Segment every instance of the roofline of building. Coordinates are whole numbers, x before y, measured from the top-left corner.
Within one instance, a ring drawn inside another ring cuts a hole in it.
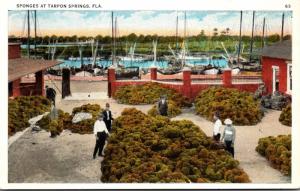
[[[26,71],[19,75],[16,75],[16,77],[10,78],[10,76],[8,73],[8,81],[11,82],[18,79],[22,78],[22,77],[27,75],[30,74],[35,73],[40,71],[45,70],[52,67],[62,63],[64,62],[60,61],[54,60],[56,61],[48,60],[41,60],[39,61],[48,62],[53,62],[53,64],[46,66],[43,68],[38,68],[38,70],[36,70]],[[21,58],[17,58],[15,59],[9,59],[9,61],[17,60],[19,59],[23,59]],[[30,60],[37,61],[36,59],[28,59],[30,62]]]
[[[279,59],[288,61],[292,61],[292,59],[283,58],[277,57],[263,56],[262,54],[262,57],[267,58],[275,59]]]

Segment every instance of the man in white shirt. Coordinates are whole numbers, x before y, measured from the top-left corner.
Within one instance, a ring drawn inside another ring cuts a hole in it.
[[[97,152],[98,154],[98,156],[103,156],[102,154],[103,148],[105,144],[106,139],[109,134],[109,133],[106,127],[106,124],[104,123],[102,114],[100,114],[94,125],[94,127],[93,132],[96,138],[96,142],[93,155],[94,160],[96,157]]]
[[[219,112],[216,112],[214,115],[214,122],[215,120],[213,131],[213,137],[215,141],[219,141],[220,140],[220,136],[221,136],[220,130],[222,126],[222,123],[219,117]]]

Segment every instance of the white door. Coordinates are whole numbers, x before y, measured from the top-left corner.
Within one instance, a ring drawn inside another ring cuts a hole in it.
[[[272,93],[274,93],[274,92],[279,90],[279,81],[278,77],[279,73],[279,67],[277,66],[272,66],[273,73],[272,74]]]

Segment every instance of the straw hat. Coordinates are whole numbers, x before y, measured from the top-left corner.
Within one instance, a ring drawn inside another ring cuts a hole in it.
[[[228,125],[232,125],[232,120],[228,118],[226,120],[225,118],[224,124]]]

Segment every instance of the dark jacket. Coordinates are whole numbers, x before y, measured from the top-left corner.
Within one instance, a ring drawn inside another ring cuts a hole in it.
[[[167,116],[168,110],[168,103],[165,99],[165,104],[164,102],[163,104],[161,99],[158,104],[158,108],[160,115],[162,115]]]
[[[52,99],[55,98],[56,94],[56,91],[52,88],[47,88],[46,91],[46,96],[48,99]]]
[[[107,121],[113,120],[112,114],[110,110],[109,111],[109,116],[107,115],[107,111],[105,110],[102,112],[103,116],[103,121],[105,122],[109,122]],[[109,118],[108,119],[108,117],[109,117]],[[111,120],[108,120],[109,119]]]

